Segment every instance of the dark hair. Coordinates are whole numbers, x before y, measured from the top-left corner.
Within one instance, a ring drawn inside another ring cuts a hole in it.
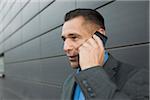
[[[74,18],[81,16],[86,20],[90,21],[96,24],[97,25],[98,25],[104,29],[105,29],[104,20],[103,16],[98,12],[95,10],[90,9],[86,9],[82,8],[84,9],[79,8],[79,9],[72,10],[67,13],[66,14],[64,20],[65,22]]]

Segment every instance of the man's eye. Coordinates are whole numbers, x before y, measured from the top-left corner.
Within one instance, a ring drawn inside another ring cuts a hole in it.
[[[73,39],[77,39],[77,37],[70,37]]]

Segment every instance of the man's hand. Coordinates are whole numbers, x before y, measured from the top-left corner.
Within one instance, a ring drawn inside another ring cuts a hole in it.
[[[93,67],[94,67],[98,65],[103,66],[104,60],[104,47],[102,43],[102,42],[98,36],[94,35],[92,36],[94,37],[89,39],[79,47],[79,63],[82,71],[83,70],[87,69]]]

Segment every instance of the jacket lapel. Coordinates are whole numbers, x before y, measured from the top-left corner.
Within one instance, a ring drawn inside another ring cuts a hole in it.
[[[115,75],[117,68],[118,70],[119,62],[114,58],[113,57],[113,56],[109,54],[109,56],[108,60],[104,65],[104,69],[112,81],[116,81],[113,79],[115,79],[114,75]],[[65,91],[64,100],[72,100],[72,97],[75,85],[75,80],[73,76],[73,73],[72,75],[68,81],[67,84],[67,88],[66,86],[64,93]]]
[[[65,93],[66,94],[65,98],[67,98],[64,100],[72,100],[73,90],[74,92],[75,80],[73,76],[72,77],[70,80],[69,82],[68,80],[67,87]]]
[[[114,81],[114,75],[116,74],[116,70],[120,67],[117,66],[119,66],[119,62],[114,58],[113,57],[113,56],[109,54],[109,56],[108,60],[104,65],[104,69],[110,78],[110,79]]]

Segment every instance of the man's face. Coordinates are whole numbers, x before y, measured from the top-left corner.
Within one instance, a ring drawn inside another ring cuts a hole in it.
[[[82,18],[84,17],[77,17],[75,18],[74,18],[70,20],[65,22],[62,29],[62,38],[64,41],[64,50],[69,59],[70,63],[73,69],[74,68],[78,68],[79,66],[79,54],[78,56],[79,52],[78,49],[80,46],[82,44],[89,38],[91,37],[91,33],[87,30],[89,30],[88,28],[90,27],[87,27],[87,24],[86,26],[84,22],[86,21]]]

